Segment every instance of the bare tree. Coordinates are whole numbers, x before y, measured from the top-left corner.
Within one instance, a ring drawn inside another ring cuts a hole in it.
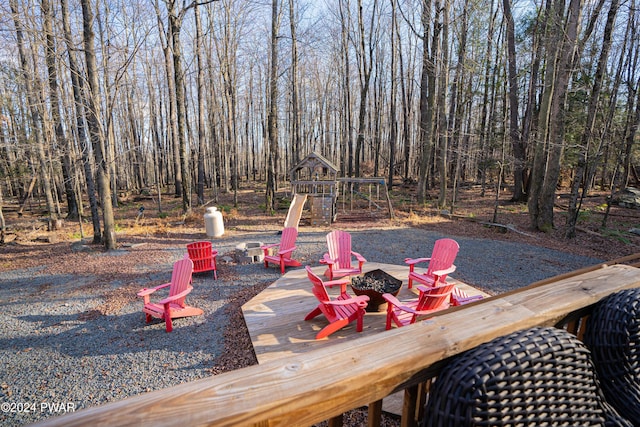
[[[87,106],[87,122],[94,153],[96,159],[98,192],[100,197],[104,224],[103,240],[106,250],[116,249],[115,222],[111,195],[110,180],[110,172],[106,156],[107,151],[105,134],[103,130],[100,109],[100,91],[98,77],[98,70],[95,51],[95,34],[93,30],[94,16],[90,0],[81,0],[83,20],[83,31],[85,59],[88,85]]]
[[[48,163],[45,151],[45,147],[43,131],[43,117],[40,107],[42,104],[38,94],[39,90],[34,85],[39,86],[38,80],[29,67],[25,50],[22,24],[19,18],[20,14],[16,0],[10,0],[9,3],[11,9],[16,35],[16,40],[23,80],[23,84],[25,85],[30,115],[31,130],[39,164],[39,174],[41,178],[45,194],[47,208],[49,217],[53,228],[58,216],[54,202]]]
[[[62,150],[61,156],[62,160],[62,169],[66,199],[67,203],[68,218],[73,219],[77,219],[79,215],[78,202],[78,197],[75,190],[75,179],[72,171],[73,167],[71,158],[72,146],[64,131],[59,94],[56,50],[53,29],[51,5],[48,0],[41,0],[41,8],[43,16],[43,29],[46,40],[45,59],[48,74],[49,94],[51,113],[57,144]]]
[[[360,162],[364,144],[366,120],[367,97],[369,90],[370,82],[373,64],[373,54],[377,40],[376,32],[378,27],[375,25],[377,10],[377,0],[373,0],[368,38],[366,35],[364,21],[362,0],[358,0],[357,4],[358,10],[358,36],[359,43],[358,50],[360,86],[360,98],[358,120],[358,132],[356,142],[354,158],[355,162],[354,172],[356,177],[360,176]],[[364,43],[368,40],[368,43]]]
[[[397,61],[398,51],[397,40],[399,36],[397,32],[398,28],[397,19],[397,0],[391,0],[392,12],[392,18],[390,35],[391,39],[391,88],[389,112],[390,118],[389,149],[388,180],[387,182],[388,190],[391,191],[393,187],[393,182],[395,163],[398,126],[396,112],[397,90]]]
[[[433,146],[433,138],[436,97],[436,66],[435,61],[438,56],[438,47],[439,29],[436,25],[431,32],[431,0],[422,0],[422,17],[423,32],[421,36],[423,49],[420,97],[419,149],[420,154],[418,166],[419,171],[417,192],[416,196],[419,203],[424,203],[426,199],[427,185],[429,167]]]
[[[196,33],[196,50],[197,72],[197,125],[198,141],[197,164],[197,197],[198,205],[203,205],[205,201],[204,198],[205,176],[205,121],[204,70],[202,52],[203,38],[201,21],[200,16],[200,11],[197,5],[194,10]]]
[[[269,110],[267,121],[267,131],[269,146],[267,157],[267,182],[265,198],[265,204],[267,212],[271,212],[275,210],[276,170],[276,166],[278,162],[278,128],[277,124],[278,116],[277,111],[278,87],[277,83],[278,73],[278,37],[280,22],[280,15],[278,7],[278,0],[272,0],[271,45],[271,60],[269,78]]]
[[[560,163],[564,142],[565,131],[564,124],[566,95],[576,43],[581,4],[581,0],[571,0],[566,17],[564,13],[564,0],[554,0],[549,11],[546,36],[547,66],[543,99],[540,110],[541,133],[536,143],[531,190],[528,205],[532,227],[548,233],[554,226],[553,210],[555,199],[555,194],[560,172]]]
[[[168,102],[169,116],[168,124],[170,132],[171,150],[173,154],[172,159],[175,197],[183,197],[183,187],[178,133],[175,80],[171,54],[171,40],[170,42],[171,33],[165,30],[164,22],[162,19],[158,0],[154,0],[154,5],[156,13],[160,40],[163,49],[165,70],[167,81],[167,88],[169,100]]]
[[[598,62],[590,97],[586,122],[581,138],[580,151],[577,165],[571,188],[567,220],[566,237],[572,238],[575,237],[575,229],[580,209],[580,204],[578,200],[580,186],[584,187],[583,188],[582,198],[585,196],[589,186],[589,180],[584,178],[595,168],[596,161],[591,161],[590,167],[587,163],[596,120],[596,114],[599,108],[599,104],[606,67],[612,42],[612,32],[619,6],[619,0],[612,0],[609,11],[603,35],[603,43]],[[600,150],[598,149],[594,158],[598,159]]]
[[[184,16],[189,9],[195,6],[196,2],[192,2],[190,6],[178,10],[176,4],[176,0],[166,0],[168,15],[173,64],[175,97],[176,101],[177,129],[178,146],[180,162],[182,187],[182,208],[184,213],[191,212],[191,181],[189,165],[187,153],[186,130],[186,114],[185,79],[182,61],[182,47],[180,38]]]
[[[513,152],[514,162],[513,174],[514,180],[514,188],[512,200],[517,201],[526,201],[526,193],[524,187],[524,166],[526,162],[526,148],[520,135],[518,119],[519,109],[518,79],[517,72],[516,56],[515,33],[515,25],[512,13],[510,0],[503,0],[503,7],[506,24],[507,52],[508,66],[509,100],[509,135],[511,142]]]
[[[299,101],[298,64],[299,60],[298,51],[298,44],[296,28],[296,17],[294,4],[294,0],[289,0],[289,17],[291,37],[291,90],[292,116],[291,121],[293,145],[292,146],[292,163],[297,164],[301,159],[300,148],[301,150],[301,129],[299,105]]]
[[[80,147],[84,176],[90,208],[93,228],[93,241],[96,245],[102,242],[102,233],[100,223],[100,218],[93,171],[89,147],[87,143],[87,138],[85,126],[85,108],[83,95],[84,89],[84,78],[80,76],[80,70],[75,55],[75,51],[70,28],[67,0],[60,0],[62,15],[62,20],[64,39],[67,46],[68,61],[73,94],[74,104],[76,115],[76,127],[78,143]]]

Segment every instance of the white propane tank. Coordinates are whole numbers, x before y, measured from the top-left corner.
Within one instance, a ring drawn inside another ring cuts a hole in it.
[[[223,217],[221,212],[217,210],[217,207],[208,207],[204,216],[206,235],[209,237],[221,237],[224,233],[224,228]]]

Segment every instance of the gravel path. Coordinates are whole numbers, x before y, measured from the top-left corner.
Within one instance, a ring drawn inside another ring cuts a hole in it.
[[[235,339],[226,331],[229,321],[228,303],[240,293],[275,281],[280,275],[277,268],[265,269],[262,264],[225,264],[223,258],[232,256],[236,245],[243,242],[276,243],[280,238],[273,232],[230,235],[214,241],[214,247],[219,250],[219,274],[216,282],[209,273],[194,275],[194,290],[188,298],[189,304],[203,309],[206,315],[176,320],[172,334],[166,334],[163,321],[145,324],[140,301],[134,294],[142,287],[157,285],[170,280],[171,264],[185,254],[184,244],[177,245],[164,260],[153,266],[137,267],[139,275],[122,279],[115,268],[110,279],[96,286],[91,275],[48,274],[43,267],[0,272],[0,426],[23,425],[55,415],[206,377],[218,371],[217,364],[225,348],[225,340]],[[458,268],[453,277],[495,295],[542,279],[603,261],[516,243],[454,236],[462,247],[455,263]],[[403,264],[405,258],[429,256],[434,241],[444,236],[426,230],[400,228],[352,232],[353,248],[369,260],[392,264]],[[302,228],[297,243],[297,258],[304,264],[317,265],[326,247],[325,232],[306,232]],[[118,257],[136,257],[136,252],[145,250],[143,245],[123,249],[109,254],[87,254],[86,257],[103,257],[117,266]]]

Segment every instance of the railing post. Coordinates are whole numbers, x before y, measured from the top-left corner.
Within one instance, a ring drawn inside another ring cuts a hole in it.
[[[375,427],[380,426],[382,417],[382,400],[379,400],[368,405],[368,427]]]

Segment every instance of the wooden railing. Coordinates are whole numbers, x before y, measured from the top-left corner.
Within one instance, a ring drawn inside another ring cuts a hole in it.
[[[383,399],[399,391],[404,391],[402,426],[416,425],[420,418],[426,387],[450,357],[495,338],[517,330],[537,326],[560,326],[578,334],[593,305],[605,296],[626,288],[640,287],[640,269],[630,265],[611,265],[603,264],[533,284],[524,288],[461,307],[452,308],[429,320],[280,360],[276,360],[115,402],[44,421],[41,426],[68,426],[173,425],[182,427],[200,425],[233,426],[306,426],[325,420],[332,426],[341,424],[342,414],[352,409],[368,405],[368,425],[379,425]],[[637,263],[639,257],[614,261]]]

